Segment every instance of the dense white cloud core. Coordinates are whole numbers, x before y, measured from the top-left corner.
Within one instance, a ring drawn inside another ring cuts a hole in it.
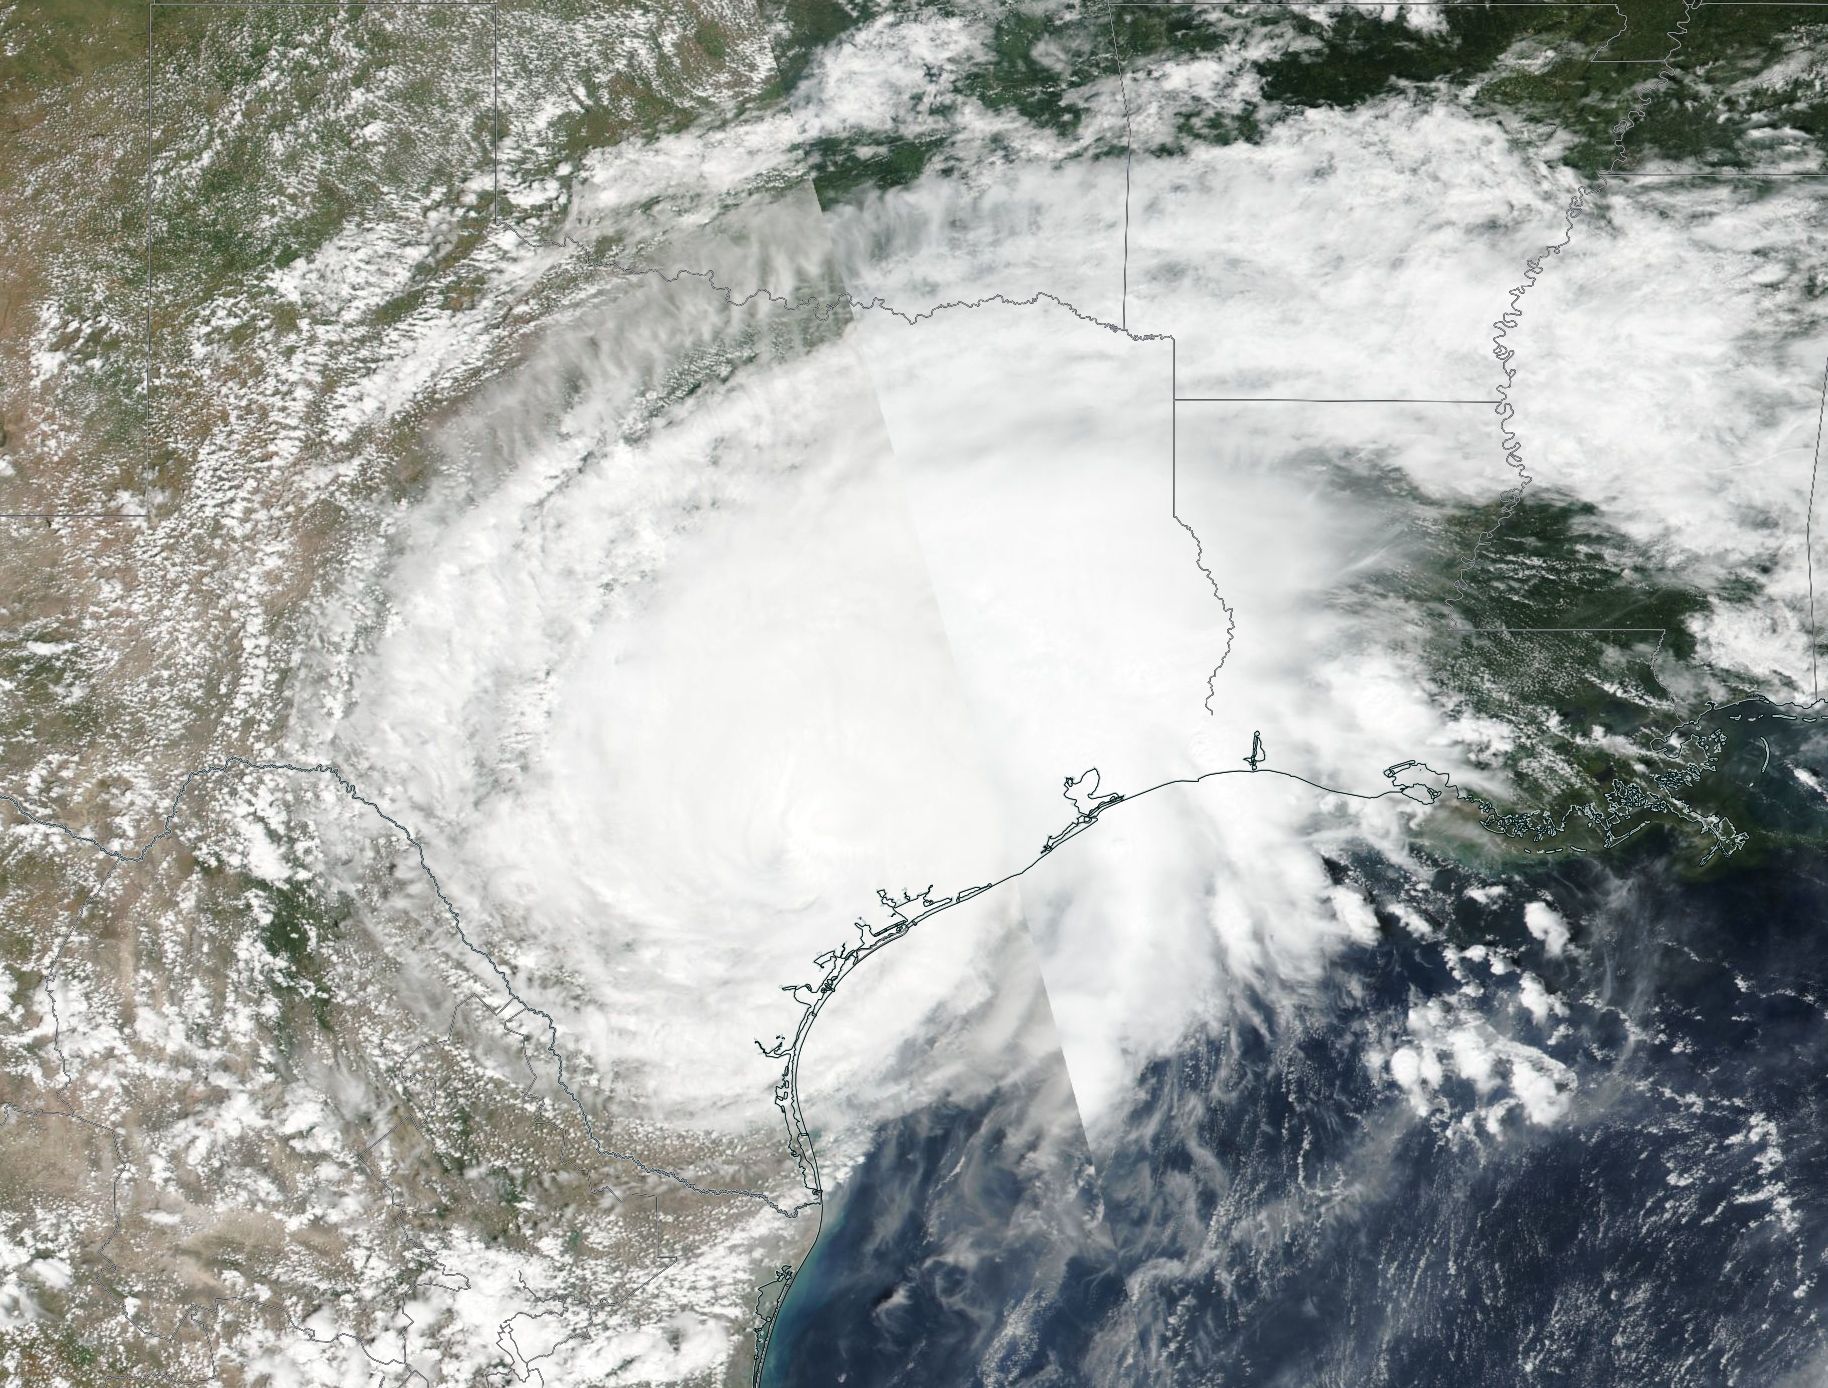
[[[1561,235],[1569,183],[1458,107],[1404,100],[1287,120],[1258,141],[1135,162],[1126,278],[1121,160],[1009,156],[996,179],[935,177],[822,214],[801,194],[712,215],[701,194],[718,161],[758,178],[786,129],[625,149],[576,212],[607,225],[677,184],[700,211],[657,261],[711,268],[737,293],[843,282],[854,302],[794,346],[764,300],[739,309],[701,280],[624,286],[558,327],[455,438],[471,451],[470,491],[442,493],[405,525],[386,627],[363,661],[339,741],[395,781],[526,967],[568,980],[551,1002],[570,1034],[658,1117],[690,1125],[771,1123],[771,1068],[748,1043],[792,1021],[779,994],[884,886],[955,888],[1011,871],[1074,816],[1060,784],[1095,765],[1109,793],[1238,765],[1262,732],[1269,766],[1356,791],[1384,790],[1381,768],[1411,756],[1457,770],[1462,736],[1428,700],[1413,628],[1353,594],[1413,557],[1405,504],[1490,501],[1513,484],[1486,408],[1180,405],[1173,394],[1485,398],[1498,380],[1489,333],[1530,257]],[[1804,490],[1801,413],[1820,370],[1772,313],[1771,245],[1801,243],[1795,189],[1766,197],[1648,190],[1604,203],[1542,277],[1518,334],[1518,425],[1533,472],[1681,562],[1727,570],[1764,554],[1777,566],[1758,619],[1715,653],[1801,669],[1799,550]],[[1083,1107],[1104,1112],[1138,1064],[1235,997],[1312,978],[1354,923],[1317,868],[1320,844],[1367,837],[1398,853],[1410,802],[1347,802],[1263,778],[1225,781],[1113,814],[1019,886]],[[863,1049],[833,1044],[834,1083],[984,997],[969,931],[951,930],[918,970],[881,966]],[[915,324],[865,304],[880,296],[907,316],[993,293],[1040,303],[946,308]],[[1638,308],[1630,351],[1600,321],[1623,297]],[[941,49],[959,37],[944,23],[920,32]]]

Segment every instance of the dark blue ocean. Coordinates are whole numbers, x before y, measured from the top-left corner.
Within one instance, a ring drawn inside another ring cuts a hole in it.
[[[1039,1196],[1017,1091],[977,1107],[932,1109],[895,1123],[834,1195],[825,1233],[783,1308],[765,1381],[772,1388],[1077,1384],[1280,1385],[1292,1388],[1513,1388],[1517,1385],[1799,1388],[1828,1380],[1828,873],[1820,798],[1795,776],[1767,777],[1738,810],[1757,832],[1741,854],[1701,867],[1692,844],[1651,830],[1614,853],[1476,877],[1445,861],[1418,875],[1368,854],[1328,865],[1378,904],[1381,938],[1339,957],[1326,983],[1297,1004],[1259,999],[1147,1068],[1091,1181]],[[1444,1076],[1424,1113],[1392,1082],[1386,1058],[1427,1013],[1495,1048],[1514,1044],[1551,1059],[1572,1082],[1565,1112],[1541,1125],[1464,1077]],[[1526,927],[1526,902],[1550,904],[1572,933],[1559,955]],[[1553,1003],[1519,1004],[1526,970]],[[1810,747],[1788,753],[1806,771]]]
[[[1039,1152],[1012,1117],[1031,1097],[1016,1089],[969,1108],[942,1107],[913,1114],[884,1131],[865,1162],[845,1180],[828,1210],[819,1241],[795,1279],[777,1322],[763,1381],[765,1385],[1087,1384],[1096,1339],[1121,1307],[1124,1294],[1114,1252],[1099,1220],[1076,1113],[1059,1114],[1068,1149]]]

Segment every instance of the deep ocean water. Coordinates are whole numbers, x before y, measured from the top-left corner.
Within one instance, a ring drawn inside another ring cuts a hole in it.
[[[1692,846],[1652,828],[1610,854],[1546,858],[1483,877],[1444,862],[1426,878],[1370,855],[1328,865],[1376,903],[1379,938],[1349,951],[1297,1007],[1262,999],[1146,1067],[1118,1120],[1105,1125],[1082,1228],[1023,1219],[1030,1175],[995,1103],[924,1110],[891,1126],[836,1193],[826,1231],[787,1303],[765,1381],[773,1385],[983,1384],[1468,1385],[1805,1383],[1820,1369],[1828,1240],[1828,872],[1805,836],[1820,829],[1820,802],[1797,773],[1823,750],[1808,728],[1764,719],[1766,739],[1779,745],[1743,800],[1763,846],[1698,867]],[[1759,770],[1760,744],[1744,729],[1720,774]],[[1391,1083],[1403,1048],[1420,1057],[1415,1084]]]

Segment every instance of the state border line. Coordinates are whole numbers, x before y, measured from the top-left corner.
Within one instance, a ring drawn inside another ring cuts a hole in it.
[[[1276,397],[1254,396],[1202,396],[1184,397],[1176,395],[1176,403],[1302,403],[1325,404],[1406,404],[1449,405],[1500,405],[1502,401],[1489,398],[1406,397]]]
[[[1815,699],[1820,702],[1819,661],[1819,637],[1817,625],[1813,559],[1813,520],[1822,449],[1824,425],[1828,420],[1828,364],[1825,364],[1818,413],[1818,428],[1813,455],[1805,523],[1805,554],[1808,589],[1812,688]]]
[[[507,998],[491,1010],[508,1032],[526,1044],[534,1039],[507,1024],[525,1013],[541,1018],[545,1037],[543,1049],[555,1065],[555,1081],[580,1119],[587,1144],[603,1162],[631,1164],[648,1177],[659,1177],[701,1196],[742,1198],[758,1202],[784,1218],[795,1219],[809,1204],[785,1206],[764,1190],[700,1185],[675,1169],[653,1165],[639,1156],[607,1147],[581,1097],[566,1078],[566,1059],[557,1046],[562,1035],[554,1015],[522,998],[508,972],[491,951],[473,940],[464,925],[461,913],[431,865],[422,840],[378,802],[368,796],[332,762],[305,764],[228,754],[193,769],[182,778],[161,815],[159,828],[134,850],[112,848],[95,835],[38,812],[11,793],[0,789],[0,799],[32,826],[56,833],[125,866],[142,865],[162,842],[180,839],[177,823],[180,810],[195,783],[236,773],[283,773],[329,779],[339,793],[367,809],[405,841],[462,946],[487,966]],[[509,1014],[509,1004],[517,1005],[521,1012]]]
[[[1113,8],[1137,9],[1202,8],[1260,9],[1345,8],[1386,9],[1419,6],[1484,10],[1496,8],[1570,8],[1610,10],[1624,20],[1626,16],[1621,6],[1599,0],[1491,0],[1487,3],[1483,0],[1105,0]],[[1739,0],[1751,4],[1753,0]]]
[[[1178,514],[1178,475],[1177,407],[1179,403],[1250,403],[1254,402],[1319,403],[1366,403],[1491,404],[1504,405],[1504,401],[1457,399],[1345,398],[1267,397],[1179,397],[1174,385],[1177,374],[1177,349],[1174,337],[1168,334],[1132,334],[1127,328],[1127,268],[1129,197],[1128,179],[1126,178],[1124,280],[1124,294],[1121,313],[1122,323],[1118,330],[1137,341],[1168,340],[1171,349],[1171,497],[1175,520],[1193,536],[1200,557],[1197,562],[1210,581],[1213,577],[1206,567],[1198,536]],[[151,155],[153,87],[152,16],[157,9],[213,9],[236,10],[281,9],[335,9],[341,7],[339,0],[148,0],[148,166],[147,177],[148,213],[148,308],[148,355],[147,362],[148,402],[150,406],[151,340],[152,306],[151,295],[152,250],[151,245],[151,196],[152,170]],[[489,0],[369,0],[363,7],[410,9],[490,10],[495,19],[492,42],[494,109],[490,130],[492,160],[496,200],[490,209],[491,220],[500,219],[500,177],[499,29],[500,21],[500,5]],[[1386,0],[1108,0],[1113,8],[1170,8],[1219,7],[1229,4],[1244,8],[1290,8],[1305,4],[1334,6],[1373,5],[1381,9],[1386,7]],[[1608,9],[1621,14],[1620,5],[1593,0],[1493,0],[1492,7],[1544,8],[1548,7]],[[1245,774],[1237,771],[1221,771],[1179,781],[1164,782],[1148,790],[1162,789],[1173,784],[1186,784],[1204,780],[1211,776]],[[1050,841],[1048,847],[1043,850],[1043,856],[1066,838],[1088,826],[1095,813],[1085,817],[1085,822],[1073,826],[1059,839]],[[1337,791],[1288,773],[1271,769],[1273,774],[1303,781],[1321,791],[1352,795],[1356,792]],[[418,844],[404,827],[369,802],[365,802],[375,808],[417,848]],[[1407,3],[1450,6],[1460,4],[1462,0],[1407,0]],[[1716,3],[1786,3],[1788,0],[1716,0]],[[288,767],[283,769],[298,771],[310,770],[328,771],[340,781],[341,777],[330,767]],[[1358,798],[1375,799],[1402,791],[1393,789]],[[760,1195],[756,1192],[706,1192],[707,1193]],[[954,903],[969,899],[976,892],[971,892],[954,899]],[[823,1199],[814,1202],[823,1219]],[[1222,597],[1218,599],[1230,616],[1232,610]],[[1126,127],[1129,119],[1127,89],[1125,95]],[[1828,7],[1828,0],[1821,0],[1810,7]],[[1693,8],[1701,8],[1704,0],[1695,0]],[[1077,314],[1078,310],[1062,301],[1063,305]],[[1018,876],[1029,869],[1024,868],[1008,877]],[[356,795],[353,787],[345,786],[351,795]],[[1488,6],[1473,4],[1468,8],[1484,8]],[[15,800],[15,807],[28,814]],[[523,1003],[525,1010],[538,1012]],[[877,302],[872,307],[888,307]],[[420,850],[421,863],[424,863],[423,850]],[[1120,81],[1123,75],[1120,56]],[[1643,60],[1662,63],[1668,60]],[[1517,628],[1514,630],[1536,630],[1529,628]],[[1228,638],[1227,655],[1231,647]],[[761,1360],[758,1354],[758,1373]],[[1632,61],[1628,60],[1600,60],[1605,61]],[[1213,589],[1217,596],[1216,582]],[[1235,617],[1232,624],[1235,632]],[[815,1189],[815,1194],[823,1194]]]
[[[1106,0],[1114,8],[1246,8],[1273,9],[1318,7],[1333,8],[1344,6],[1384,9],[1421,5],[1436,7],[1476,9],[1503,8],[1586,8],[1611,10],[1625,18],[1621,5],[1600,0],[1488,0],[1404,0]],[[1735,0],[1739,3],[1753,3],[1755,0]],[[1779,4],[1785,0],[1770,0]]]
[[[1155,783],[1133,793],[1098,796],[1059,832],[1049,836],[1031,860],[986,883],[968,886],[936,900],[931,885],[919,893],[878,891],[878,902],[890,911],[890,919],[879,929],[859,917],[853,926],[857,941],[830,948],[812,960],[822,975],[817,982],[788,985],[782,989],[800,1001],[802,1010],[791,1037],[778,1033],[773,1044],[753,1043],[764,1057],[783,1061],[782,1078],[776,1089],[776,1103],[789,1134],[789,1150],[803,1160],[803,1178],[814,1197],[809,1206],[817,1211],[811,1248],[816,1248],[823,1234],[825,1211],[823,1180],[812,1135],[800,1103],[799,1071],[806,1044],[823,1009],[854,970],[928,920],[1025,877],[1068,842],[1096,826],[1103,814],[1172,788],[1193,788],[1231,776],[1270,776],[1305,785],[1323,794],[1371,802],[1394,797],[1413,798],[1396,776],[1411,768],[1434,769],[1416,761],[1402,762],[1382,772],[1392,783],[1387,789],[1370,792],[1346,790],[1252,760],[1261,744],[1255,740],[1245,768],[1223,768]],[[762,1388],[768,1352],[782,1310],[807,1260],[798,1268],[786,1263],[758,1293],[779,1282],[782,1287],[770,1311],[757,1325],[757,1352],[752,1369],[751,1388]],[[1469,797],[1447,777],[1429,804],[1453,788],[1463,799]],[[1098,784],[1098,769],[1092,766],[1085,774]]]
[[[1639,627],[1619,626],[1609,627],[1495,626],[1491,627],[1470,627],[1462,630],[1463,637],[1481,634],[1649,634],[1654,633],[1658,635],[1657,649],[1654,655],[1661,655],[1669,629],[1665,627]]]

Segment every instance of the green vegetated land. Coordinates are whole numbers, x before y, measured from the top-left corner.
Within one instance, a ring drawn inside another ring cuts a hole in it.
[[[272,983],[284,1003],[298,1002],[308,1007],[316,1026],[327,1032],[332,1029],[332,990],[329,985],[327,955],[353,915],[354,904],[344,899],[326,903],[308,883],[249,883],[250,896],[256,908],[260,942],[273,963]],[[291,1008],[287,1007],[280,1014],[281,1042],[288,1050],[293,1043]]]
[[[1676,160],[1717,167],[1748,163],[1751,136],[1781,132],[1806,155],[1818,161],[1828,134],[1828,58],[1828,21],[1803,6],[1706,6],[1687,12],[1680,0],[1625,0],[1621,3],[1490,5],[1467,0],[1430,11],[1434,21],[1356,8],[1320,11],[1256,5],[1110,7],[1088,4],[1040,10],[959,5],[908,7],[907,15],[945,13],[976,24],[986,36],[977,55],[945,78],[950,99],[1015,116],[1041,130],[1070,137],[1082,128],[1091,84],[1108,80],[1121,62],[1138,82],[1159,62],[1248,49],[1253,52],[1262,95],[1240,114],[1194,112],[1181,117],[1179,135],[1184,141],[1252,141],[1288,113],[1316,107],[1352,107],[1407,92],[1468,95],[1477,109],[1517,122],[1569,165],[1591,177],[1622,161]],[[945,161],[943,139],[902,140],[887,130],[822,141],[807,152],[823,197],[839,199],[903,184]],[[776,12],[783,77],[790,91],[820,50],[885,12],[824,0],[791,0]],[[1782,71],[1765,83],[1747,81],[1781,65]]]
[[[1708,716],[1671,740],[1671,733],[1723,692],[1697,664],[1696,625],[1717,602],[1607,525],[1591,504],[1535,490],[1518,502],[1437,509],[1427,522],[1435,560],[1405,574],[1398,585],[1402,598],[1438,607],[1444,615],[1427,640],[1427,661],[1433,693],[1453,715],[1504,728],[1508,743],[1491,764],[1512,788],[1508,796],[1477,801],[1485,829],[1516,846],[1485,844],[1487,854],[1589,851],[1653,829],[1683,851],[1692,871],[1743,851],[1742,831],[1770,820],[1768,786],[1750,789],[1740,773],[1748,742],[1741,717]]]
[[[1425,29],[1378,11],[1350,10],[1323,18],[1296,12],[1289,21],[1297,40],[1259,66],[1266,103],[1287,108],[1354,106],[1401,91],[1433,88],[1467,90],[1483,110],[1524,117],[1558,140],[1563,160],[1589,175],[1608,168],[1619,155],[1619,122],[1639,112],[1623,139],[1627,159],[1675,159],[1711,165],[1740,162],[1751,131],[1788,128],[1821,153],[1828,98],[1828,59],[1819,57],[1756,89],[1740,85],[1794,55],[1828,54],[1828,25],[1806,6],[1709,6],[1688,14],[1679,0],[1626,0],[1618,5],[1487,5],[1468,2],[1440,7],[1439,28]],[[1214,42],[1202,10],[1181,10],[1176,18],[1123,9],[1122,29],[1135,53],[1198,49]]]
[[[251,275],[310,255],[355,218],[438,195],[455,205],[459,185],[491,167],[492,20],[474,7],[346,8],[325,10],[173,11],[153,26],[153,270],[161,308],[174,314]]]

